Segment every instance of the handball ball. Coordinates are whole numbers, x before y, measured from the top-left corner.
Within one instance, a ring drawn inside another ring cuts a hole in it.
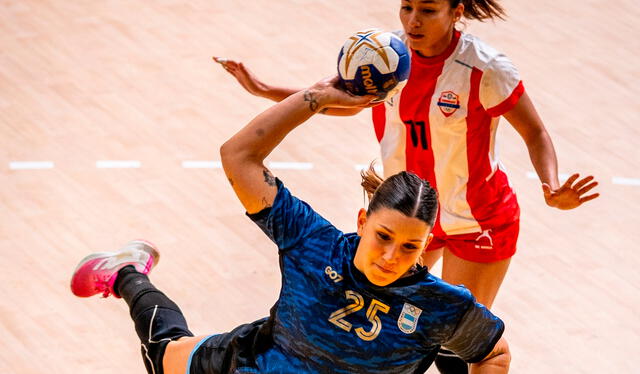
[[[343,85],[346,90],[356,95],[363,95],[372,94],[378,97],[375,101],[384,101],[387,97],[391,97],[405,85],[410,73],[410,55],[405,45],[399,37],[392,33],[376,29],[360,31],[350,36],[343,46],[338,57],[338,72]]]

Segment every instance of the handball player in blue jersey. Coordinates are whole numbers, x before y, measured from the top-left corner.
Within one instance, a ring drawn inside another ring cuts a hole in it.
[[[418,259],[430,240],[437,209],[437,194],[426,181],[409,172],[401,172],[383,181],[372,169],[363,173],[363,186],[370,196],[370,205],[357,214],[358,233],[343,233],[291,193],[264,165],[264,160],[289,132],[318,112],[331,108],[367,107],[374,96],[355,97],[336,88],[337,76],[320,82],[287,98],[259,115],[220,148],[224,171],[248,215],[278,247],[282,277],[282,290],[268,317],[239,327],[227,333],[204,336],[193,336],[178,306],[151,284],[147,275],[158,261],[158,251],[151,243],[141,240],[133,241],[119,251],[95,253],[82,260],[73,274],[71,287],[74,294],[83,298],[97,294],[124,298],[127,303],[142,345],[143,360],[149,374],[291,373],[425,373],[442,345],[472,364],[471,373],[508,373],[510,352],[503,338],[504,323],[475,300],[466,288],[444,283],[418,264]]]

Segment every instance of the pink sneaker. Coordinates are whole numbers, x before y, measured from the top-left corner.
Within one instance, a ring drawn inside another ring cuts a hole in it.
[[[89,297],[101,293],[103,297],[107,297],[112,294],[116,297],[113,288],[119,270],[126,266],[130,265],[134,266],[137,271],[144,274],[148,274],[151,270],[159,261],[159,253],[153,244],[144,240],[135,240],[126,244],[123,248],[116,252],[100,252],[89,255],[80,261],[73,274],[71,281],[71,289],[74,295],[81,297]]]

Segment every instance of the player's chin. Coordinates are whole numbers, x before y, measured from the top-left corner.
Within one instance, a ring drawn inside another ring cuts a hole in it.
[[[396,281],[399,277],[395,273],[391,274],[378,271],[374,270],[370,272],[368,277],[369,281],[375,285],[381,287],[386,286]]]
[[[416,39],[408,39],[410,48],[414,50],[416,50],[420,51],[424,49],[425,49],[425,45],[428,45],[428,43],[426,43],[426,38],[423,37],[423,38],[415,40]]]

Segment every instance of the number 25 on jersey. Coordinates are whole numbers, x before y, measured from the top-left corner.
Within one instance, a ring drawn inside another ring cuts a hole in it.
[[[375,299],[372,299],[371,303],[366,313],[366,317],[372,324],[371,330],[367,331],[362,327],[357,327],[354,331],[359,338],[366,341],[373,341],[378,335],[383,327],[380,319],[377,315],[377,312],[388,313],[391,307]],[[351,304],[332,313],[328,319],[331,323],[348,332],[351,331],[352,324],[343,319],[348,315],[356,312],[364,307],[364,300],[362,296],[355,291],[347,290],[345,293],[346,298],[352,301]]]

